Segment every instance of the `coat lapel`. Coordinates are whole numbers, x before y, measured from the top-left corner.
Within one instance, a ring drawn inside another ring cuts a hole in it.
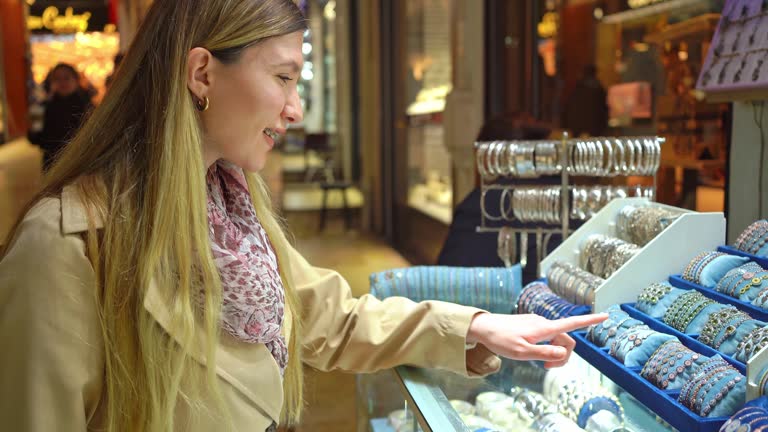
[[[245,343],[234,339],[225,332],[221,332],[219,342],[216,348],[216,374],[234,387],[273,420],[278,421],[283,401],[282,380],[278,365],[265,345]],[[177,343],[186,345],[185,347],[195,360],[205,366],[207,361],[203,347],[205,339],[204,331],[201,327],[190,342],[184,342],[178,327],[172,320],[173,303],[153,279],[147,289],[143,304],[144,308]],[[86,232],[88,228],[88,217],[75,185],[69,185],[63,189],[61,196],[62,230],[64,234],[74,234]],[[96,214],[95,229],[103,228],[103,222]]]

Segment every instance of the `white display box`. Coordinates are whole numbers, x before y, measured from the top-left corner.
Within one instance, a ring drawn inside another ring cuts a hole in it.
[[[641,291],[651,283],[667,280],[670,275],[681,273],[684,267],[698,254],[704,251],[713,250],[724,244],[726,233],[726,221],[723,213],[700,213],[656,203],[652,203],[646,198],[626,198],[613,200],[571,235],[557,248],[541,262],[541,275],[544,276],[554,261],[563,261],[579,266],[580,253],[587,238],[594,233],[617,237],[616,225],[617,217],[621,209],[628,205],[652,205],[666,208],[684,213],[670,225],[596,289],[592,306],[594,312],[600,312],[615,304],[634,303]]]

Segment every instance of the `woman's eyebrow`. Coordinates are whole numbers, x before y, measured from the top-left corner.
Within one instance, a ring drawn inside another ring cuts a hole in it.
[[[301,69],[300,65],[295,61],[291,60],[283,62],[273,65],[276,67],[291,67],[294,73],[295,72],[299,72]]]

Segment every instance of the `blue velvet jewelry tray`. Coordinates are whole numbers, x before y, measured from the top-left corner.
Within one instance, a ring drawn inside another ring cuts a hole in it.
[[[597,346],[586,338],[586,332],[576,332],[571,334],[576,341],[575,352],[599,370],[603,374],[625,390],[677,430],[689,432],[717,432],[729,417],[722,417],[708,418],[697,415],[678,402],[679,390],[665,390],[659,389],[640,375],[641,367],[628,368],[609,354],[608,349]]]
[[[768,322],[768,310],[763,309],[752,304],[721,293],[713,289],[702,286],[683,279],[680,275],[674,275],[669,277],[669,281],[672,286],[683,289],[694,289],[700,292],[707,297],[720,303],[732,305],[747,313],[753,318],[764,322]],[[762,266],[764,265],[758,262]]]
[[[597,346],[587,339],[585,331],[579,331],[571,334],[576,341],[575,352],[599,370],[606,376],[675,428],[682,431],[691,432],[717,432],[729,417],[703,417],[696,414],[681,404],[677,400],[681,390],[661,390],[640,375],[642,367],[627,367],[609,354],[609,348]],[[684,334],[649,316],[634,307],[634,304],[624,304],[620,307],[631,316],[645,323],[654,330],[676,336],[683,345],[698,353],[709,357],[718,354],[744,374],[746,369],[744,364],[701,343],[695,338],[699,335],[690,335]]]
[[[686,334],[668,325],[662,321],[654,318],[637,309],[634,304],[622,304],[621,308],[633,318],[640,320],[654,330],[663,333],[670,334],[678,338],[682,344],[694,351],[709,357],[719,355],[737,369],[741,374],[746,375],[746,365],[733,357],[722,353],[709,346],[698,341],[699,334]]]
[[[745,252],[728,245],[718,247],[718,251],[733,255],[739,256],[746,257],[755,262],[764,268],[768,268],[768,258],[755,255]]]

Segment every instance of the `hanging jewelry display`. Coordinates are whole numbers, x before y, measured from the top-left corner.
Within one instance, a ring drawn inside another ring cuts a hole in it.
[[[697,89],[706,93],[708,100],[714,102],[740,100],[765,99],[768,94],[766,87],[768,83],[768,65],[765,64],[768,59],[768,2],[761,0],[727,0],[697,83]]]
[[[475,143],[477,170],[481,178],[481,196],[480,200],[481,222],[477,232],[498,232],[503,229],[498,238],[499,256],[506,265],[514,264],[516,255],[520,255],[521,265],[526,266],[529,236],[533,235],[536,247],[536,267],[548,252],[547,247],[553,234],[560,234],[564,240],[570,233],[570,221],[584,221],[595,215],[602,207],[615,198],[638,197],[655,198],[656,184],[656,173],[660,166],[662,137],[601,137],[582,139],[568,139],[566,134],[562,140],[524,141],[496,141]],[[653,178],[653,186],[637,186],[571,185],[573,176],[584,180],[619,176],[644,176]],[[536,179],[545,176],[559,176],[560,184],[543,185],[531,183],[530,179]],[[535,225],[535,228],[520,228],[509,226],[516,222]],[[510,179],[523,179],[511,183]]]

